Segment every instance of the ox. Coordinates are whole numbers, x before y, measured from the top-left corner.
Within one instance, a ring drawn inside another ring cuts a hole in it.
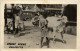
[[[53,38],[53,42],[54,42],[56,34],[58,31],[60,33],[62,38],[62,42],[64,42],[63,36],[63,32],[65,27],[66,22],[68,21],[66,16],[60,17],[53,16],[45,18],[48,20],[48,31],[52,33],[49,33],[49,37],[52,38]]]

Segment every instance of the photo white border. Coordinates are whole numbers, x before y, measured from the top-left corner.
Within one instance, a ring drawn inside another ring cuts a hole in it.
[[[79,11],[80,7],[80,2],[76,1],[53,1],[49,0],[51,1],[47,0],[48,1],[44,0],[35,0],[37,1],[33,0],[22,0],[24,1],[19,0],[13,1],[15,0],[6,0],[4,1],[5,0],[1,1],[0,6],[1,6],[0,11],[0,17],[1,15],[0,20],[0,28],[1,42],[1,51],[34,51],[32,50],[37,51],[54,51],[52,50],[56,51],[54,50],[59,51],[65,51],[63,50],[68,51],[80,51],[80,43],[79,45],[80,40],[80,36],[79,31],[80,33],[80,26],[79,28],[80,22],[80,9]],[[34,48],[36,49],[28,49],[26,48],[27,49],[22,48],[24,49],[16,49],[18,48],[14,49],[15,48],[12,49],[8,48],[10,49],[5,49],[4,46],[4,4],[77,4],[77,44],[76,49],[48,49],[50,48],[42,49],[41,48],[39,49]]]

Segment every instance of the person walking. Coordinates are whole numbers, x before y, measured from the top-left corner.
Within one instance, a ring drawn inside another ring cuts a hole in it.
[[[41,34],[41,49],[43,45],[43,40],[46,36],[47,47],[49,48],[49,44],[48,31],[47,24],[48,24],[47,20],[41,15],[39,16],[42,16],[40,20],[39,21]]]

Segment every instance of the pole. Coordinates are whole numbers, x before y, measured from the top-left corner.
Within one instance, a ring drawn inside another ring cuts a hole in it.
[[[7,24],[7,5],[5,3],[5,11],[4,15],[5,23],[5,27]]]
[[[14,8],[14,4],[12,4],[12,11],[13,17],[12,15],[13,19],[13,31],[15,31],[15,15],[14,10],[15,12]]]

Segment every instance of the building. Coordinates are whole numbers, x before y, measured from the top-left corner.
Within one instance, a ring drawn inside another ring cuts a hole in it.
[[[45,4],[47,5],[42,5],[42,9],[43,7],[45,11],[51,14],[52,12],[54,16],[56,14],[57,14],[61,15],[62,13],[62,11],[64,7],[64,5],[60,4]]]
[[[22,4],[22,8],[23,6],[22,11],[22,15],[20,16],[22,20],[23,19],[26,20],[30,19],[35,16],[35,13],[41,10],[36,6],[38,5],[35,4]]]

